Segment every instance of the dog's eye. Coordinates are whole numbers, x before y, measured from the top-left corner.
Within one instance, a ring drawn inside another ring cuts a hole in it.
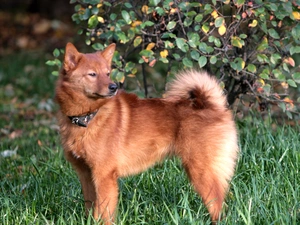
[[[96,76],[96,73],[90,73],[87,75],[94,77]]]

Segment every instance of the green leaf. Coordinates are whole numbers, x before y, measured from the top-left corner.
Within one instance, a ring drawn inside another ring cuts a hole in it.
[[[207,64],[207,58],[205,56],[201,56],[198,61],[198,63],[201,69],[203,67]]]
[[[199,52],[198,52],[194,50],[193,49],[190,53],[192,59],[196,60],[197,62],[200,56]]]
[[[272,72],[276,79],[278,79],[280,81],[285,81],[286,80],[284,75],[281,70],[277,69],[273,70]]]
[[[273,38],[275,39],[279,39],[280,37],[276,30],[272,28],[268,30],[269,35]]]
[[[259,78],[260,77],[263,79],[269,79],[269,77],[268,73],[263,72],[259,74]]]
[[[167,26],[168,31],[169,30],[172,30],[174,27],[175,29],[175,27],[177,23],[174,21],[170,21]]]
[[[192,10],[193,11],[190,11],[184,14],[184,15],[188,17],[192,17],[196,15],[197,13],[196,12]]]
[[[253,64],[248,64],[247,69],[248,71],[252,73],[256,73],[256,66]]]
[[[135,63],[134,63],[130,61],[131,62],[127,62],[125,66],[125,71],[128,73],[132,71],[135,67]]]
[[[140,51],[140,53],[139,53],[141,56],[150,57],[155,53],[151,50],[145,50],[147,49]]]
[[[224,25],[224,18],[222,17],[217,17],[215,20],[215,27],[217,27],[217,28],[221,26],[223,23]]]
[[[240,71],[244,69],[245,65],[245,63],[242,58],[238,57],[237,59],[236,57],[234,61],[230,63],[231,68],[237,71]]]
[[[134,47],[136,47],[142,43],[142,37],[141,36],[137,36],[134,40],[134,44],[133,42]]]
[[[199,23],[200,22],[201,22],[203,18],[203,14],[199,13],[194,19],[194,21]]]
[[[110,14],[110,18],[113,22],[117,17],[117,14],[113,13]]]
[[[173,57],[176,59],[174,60],[179,60],[181,58],[179,54],[175,53],[174,52]]]
[[[160,57],[159,60],[160,61],[166,64],[167,63],[169,63],[169,60],[166,58]]]
[[[118,36],[118,41],[121,41],[119,42],[124,44],[128,42],[129,40],[125,33],[123,32],[116,32],[117,38]]]
[[[186,40],[182,38],[176,38],[176,44],[179,49],[183,52],[187,52],[188,47],[186,43]]]
[[[268,39],[265,37],[264,37],[261,43],[258,45],[257,50],[260,51],[264,51],[267,47],[268,49],[269,44],[268,46]]]
[[[189,40],[188,41],[189,45],[193,48],[196,48],[199,43],[200,38],[198,34],[198,33],[193,32],[189,32],[187,35]]]
[[[88,8],[86,8],[84,12],[84,14],[80,14],[80,17],[82,20],[86,20],[90,17],[91,13],[90,9]]]
[[[192,25],[193,21],[193,19],[189,17],[186,17],[183,24],[184,24],[185,27],[190,27]]]
[[[245,34],[241,34],[238,36],[242,39],[248,38],[247,37],[247,35]]]
[[[121,72],[117,69],[113,69],[111,73],[111,79],[118,82],[124,81],[125,76],[124,72]]]
[[[288,79],[287,82],[289,85],[289,86],[294,87],[295,87],[296,89],[297,85],[294,80],[290,79]]]
[[[91,29],[96,27],[98,23],[98,19],[97,15],[94,15],[90,17],[88,21],[88,28],[90,28]]]
[[[127,2],[123,4],[126,6],[125,7],[129,9],[133,8],[132,7],[131,3]]]
[[[97,51],[105,49],[103,48],[105,47],[101,44],[99,43],[95,43],[92,45],[93,49],[97,50]]]
[[[271,91],[271,85],[269,84],[267,84],[263,86],[263,89],[266,95],[269,96]]]
[[[295,72],[297,73],[292,74],[292,76],[294,80],[296,83],[300,83],[300,72]]]
[[[47,62],[46,60],[46,65],[51,66],[55,66],[56,64],[54,60],[48,60]]]
[[[215,64],[217,61],[217,57],[216,56],[212,56],[210,59],[210,63],[213,64]]]
[[[91,12],[93,15],[97,15],[99,12],[99,8],[95,7],[94,6],[91,10]]]
[[[243,6],[245,2],[245,0],[234,0],[234,4],[239,8]]]
[[[121,13],[124,20],[125,20],[127,24],[131,24],[132,22],[130,18],[130,14],[126,11],[124,10],[123,9]]]
[[[257,58],[259,62],[264,63],[269,63],[269,59],[268,58],[265,54],[257,54]]]
[[[52,71],[52,73],[51,74],[55,76],[58,76],[59,75],[59,71]]]
[[[160,2],[162,0],[150,0],[149,2],[149,6],[157,6]]]
[[[59,58],[60,53],[59,49],[55,48],[53,52],[53,56],[57,58],[58,56]]]
[[[208,53],[207,49],[208,47],[208,46],[205,42],[201,42],[199,45],[199,50],[204,53]]]
[[[272,54],[270,58],[270,62],[275,65],[277,64],[278,60],[282,58],[282,56],[280,54],[276,53],[274,54]]]
[[[183,61],[182,61],[185,66],[191,68],[193,67],[193,62],[189,59],[187,57],[183,58]]]
[[[155,24],[151,21],[146,21],[141,24],[141,28],[143,29],[148,26],[152,26]]]
[[[245,66],[245,63],[242,58],[239,57],[235,59],[236,66],[236,70],[239,71],[243,70]]]
[[[296,53],[300,53],[300,46],[294,46],[290,48],[290,54],[292,55]]]
[[[284,113],[286,110],[286,106],[283,102],[279,102],[278,106],[283,110]]]
[[[158,15],[162,16],[165,15],[165,10],[161,7],[156,7],[155,10],[158,14]]]

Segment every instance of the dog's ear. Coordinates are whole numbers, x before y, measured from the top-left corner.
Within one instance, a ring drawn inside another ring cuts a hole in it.
[[[81,58],[81,53],[78,52],[75,46],[71,43],[67,43],[65,51],[64,62],[63,66],[65,71],[68,71],[75,68],[76,67],[78,63],[80,58]]]
[[[113,42],[112,44],[111,44],[105,49],[101,52],[101,54],[105,59],[107,62],[109,66],[110,67],[111,67],[111,63],[113,56],[116,46]]]

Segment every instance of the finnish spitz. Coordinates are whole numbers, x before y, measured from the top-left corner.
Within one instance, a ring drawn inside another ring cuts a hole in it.
[[[65,51],[64,62],[56,86],[56,99],[60,107],[58,115],[61,137],[66,159],[70,162],[78,174],[81,184],[87,211],[93,210],[94,219],[99,219],[106,225],[112,224],[114,220],[118,198],[118,178],[139,173],[154,165],[168,156],[176,155],[181,159],[182,163],[195,190],[200,195],[210,214],[211,218],[214,222],[219,220],[223,202],[231,179],[234,173],[238,150],[236,129],[232,114],[227,108],[226,99],[217,81],[205,72],[198,72],[194,70],[184,71],[178,74],[175,80],[169,85],[164,98],[140,99],[135,95],[119,90],[117,85],[110,80],[111,63],[115,48],[115,44],[109,45],[104,51],[87,54],[79,53],[72,43],[67,43]]]

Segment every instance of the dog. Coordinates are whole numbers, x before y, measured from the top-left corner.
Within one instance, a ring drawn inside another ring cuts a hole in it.
[[[163,98],[140,99],[134,94],[119,90],[118,85],[113,82],[110,77],[113,57],[116,45],[112,43],[102,51],[84,54],[79,52],[73,44],[67,43],[65,51],[64,60],[60,74],[56,84],[56,100],[59,106],[58,119],[62,144],[64,149],[65,158],[70,162],[77,173],[81,184],[87,213],[92,209],[93,217],[106,225],[113,225],[118,201],[118,178],[139,173],[143,171],[169,156],[178,156],[195,190],[201,197],[209,212],[212,221],[217,222],[220,218],[223,203],[229,188],[229,183],[233,176],[239,150],[237,142],[237,131],[232,113],[227,106],[226,98],[216,79],[203,71],[189,70],[179,72],[176,78],[169,85]]]

